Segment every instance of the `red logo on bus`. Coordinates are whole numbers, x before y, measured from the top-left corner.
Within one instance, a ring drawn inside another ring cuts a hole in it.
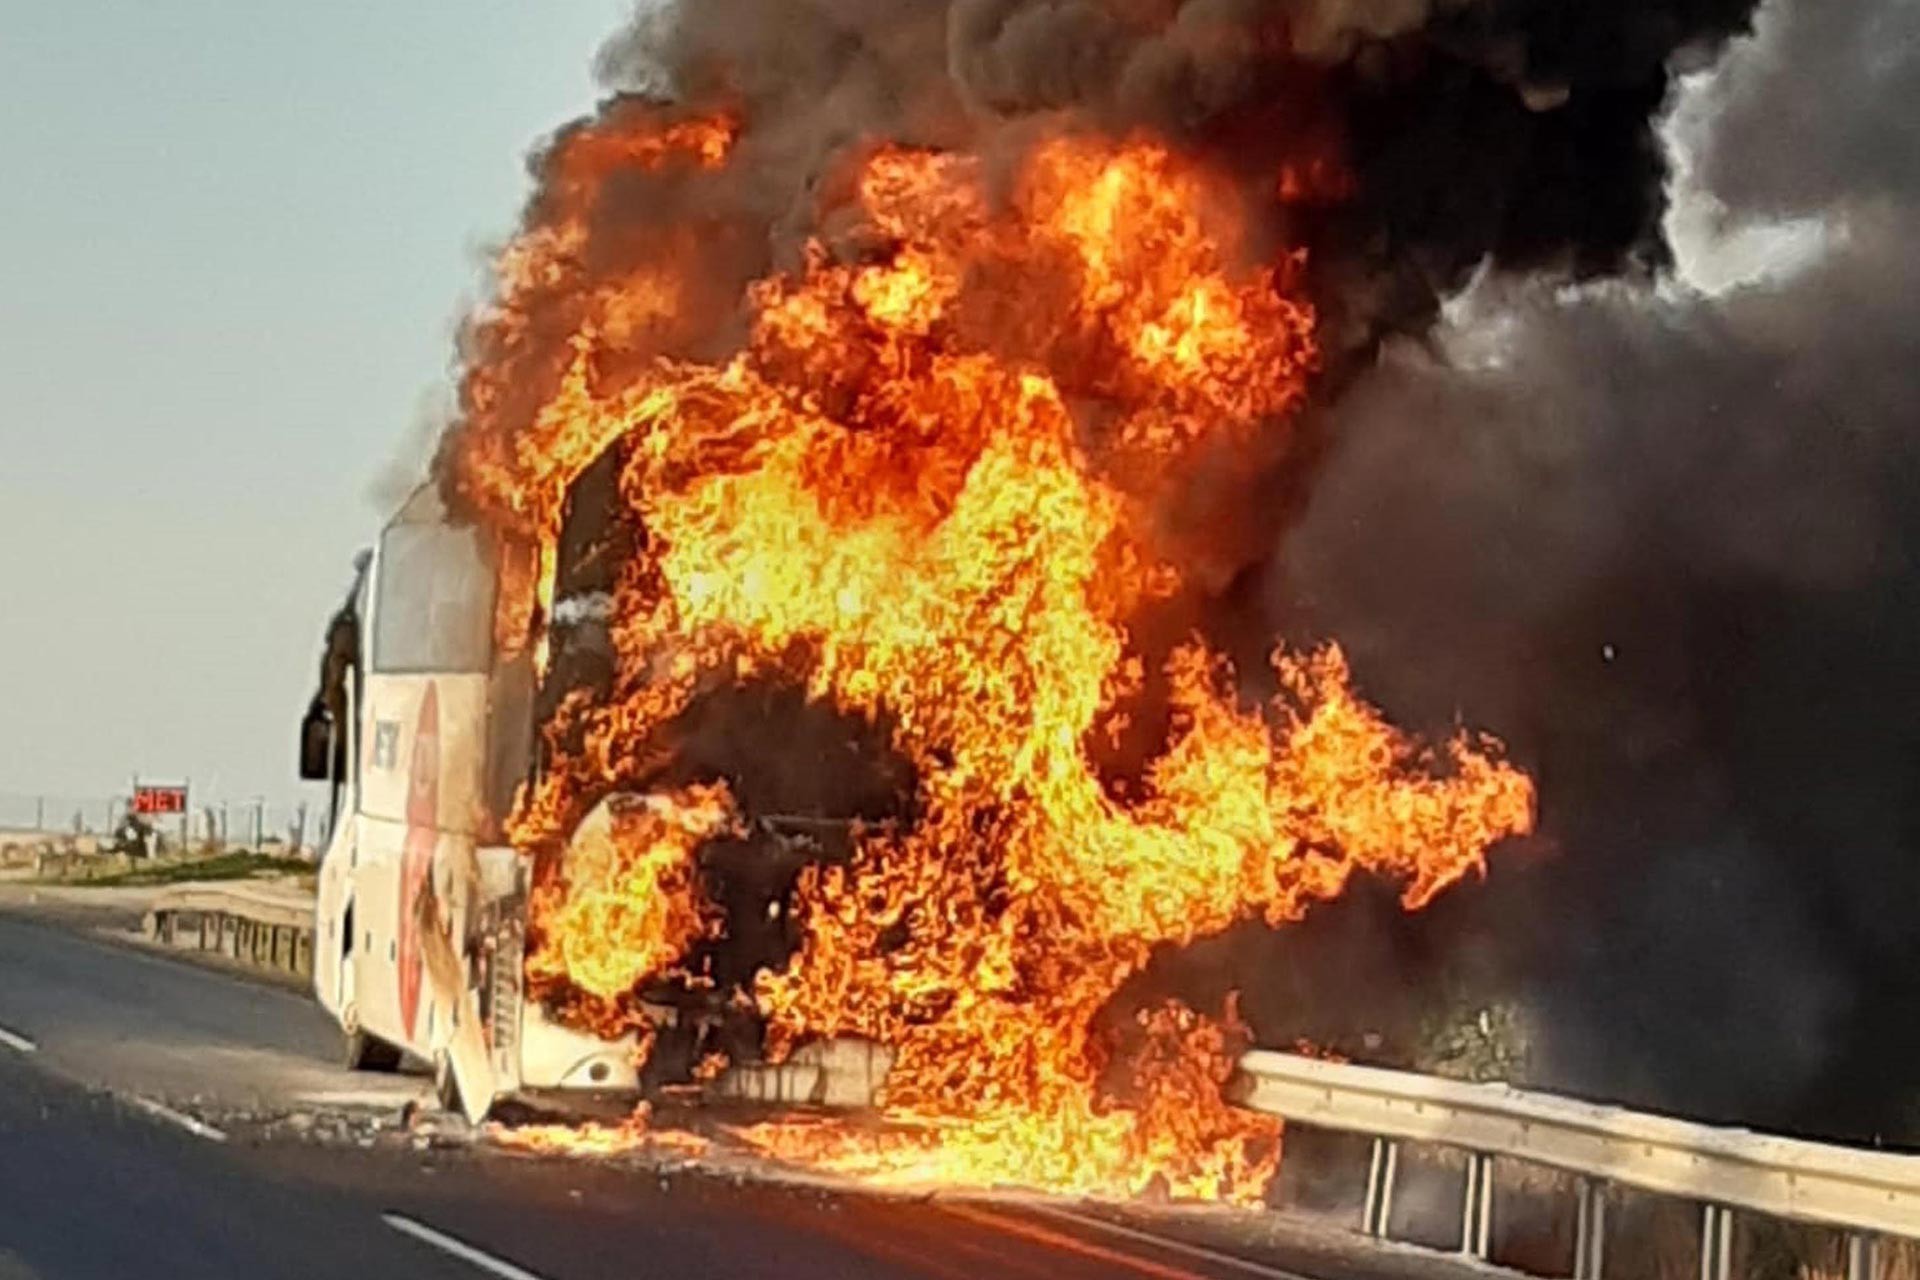
[[[437,686],[429,682],[420,708],[408,777],[406,815],[408,826],[402,857],[398,929],[398,977],[400,1010],[409,1040],[414,1036],[418,1013],[423,963],[417,918],[421,892],[431,872],[439,833],[439,781],[440,761]]]

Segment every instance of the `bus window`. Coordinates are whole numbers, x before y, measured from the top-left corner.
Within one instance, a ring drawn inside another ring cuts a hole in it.
[[[494,572],[480,533],[473,528],[434,523],[404,523],[392,525],[383,537],[376,586],[373,669],[381,673],[486,673],[490,665],[494,604]]]

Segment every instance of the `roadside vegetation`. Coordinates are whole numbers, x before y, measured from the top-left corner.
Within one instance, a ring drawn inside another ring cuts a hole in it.
[[[135,863],[126,870],[88,878],[78,883],[102,887],[137,886],[157,886],[196,881],[241,880],[290,875],[311,876],[315,868],[304,859],[245,851],[230,851],[190,860],[157,860]]]

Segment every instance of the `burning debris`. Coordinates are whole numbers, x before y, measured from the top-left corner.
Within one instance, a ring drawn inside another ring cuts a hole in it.
[[[1387,329],[1423,327],[1441,295],[1481,259],[1599,273],[1658,258],[1659,164],[1649,123],[1675,51],[1738,28],[1746,3],[1622,4],[1581,12],[1523,3],[984,3],[914,6],[713,0],[649,13],[603,55],[608,77],[630,86],[544,151],[522,230],[499,258],[497,294],[466,333],[463,416],[440,450],[442,483],[465,509],[538,553],[506,632],[542,635],[544,742],[512,834],[540,857],[528,974],[534,990],[573,1025],[609,1032],[720,1020],[729,1039],[680,1046],[691,1065],[850,1035],[892,1050],[884,1102],[899,1131],[774,1127],[752,1136],[769,1150],[861,1172],[1102,1192],[1256,1198],[1278,1161],[1277,1125],[1224,1102],[1239,1024],[1173,1004],[1117,1010],[1113,997],[1155,954],[1252,920],[1285,925],[1362,873],[1395,881],[1411,910],[1482,867],[1491,846],[1532,829],[1534,788],[1484,736],[1411,741],[1359,695],[1338,646],[1257,644],[1249,663],[1239,590],[1312,475],[1324,402]]]
[[[643,1102],[630,1116],[614,1122],[592,1121],[579,1124],[525,1123],[511,1126],[493,1122],[487,1126],[488,1136],[503,1147],[536,1155],[551,1154],[618,1156],[640,1153],[695,1160],[712,1150],[711,1140],[679,1129],[655,1129],[651,1122],[651,1108]]]

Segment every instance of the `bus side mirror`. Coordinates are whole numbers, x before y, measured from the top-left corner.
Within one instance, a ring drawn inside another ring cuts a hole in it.
[[[333,734],[332,719],[323,706],[317,703],[309,709],[301,724],[299,756],[299,777],[306,781],[326,781],[332,778]]]

